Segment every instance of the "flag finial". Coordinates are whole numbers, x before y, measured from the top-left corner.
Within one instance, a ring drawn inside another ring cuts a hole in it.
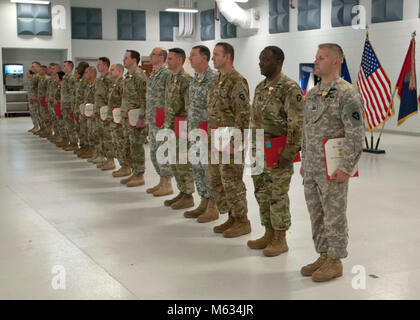
[[[412,34],[412,35],[413,40],[416,36],[416,29]]]

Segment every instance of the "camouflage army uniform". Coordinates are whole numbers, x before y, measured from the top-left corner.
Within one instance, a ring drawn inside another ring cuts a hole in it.
[[[209,87],[218,75],[218,73],[210,68],[200,74],[196,74],[190,84],[189,91],[188,118],[188,131],[199,129],[199,122],[207,122],[207,107],[206,100]],[[202,197],[213,200],[210,189],[208,173],[208,166],[200,161],[197,165],[192,165],[194,180],[197,188],[198,194]]]
[[[306,201],[312,224],[312,230],[316,251],[320,253],[326,253],[333,259],[339,259],[347,257],[348,230],[346,215],[348,183],[339,183],[327,180],[323,147],[323,139],[330,138],[345,137],[343,152],[344,157],[339,164],[338,168],[348,174],[352,173],[362,153],[364,132],[363,117],[363,104],[358,90],[341,78],[338,77],[329,84],[319,84],[308,93],[305,102],[302,150],[304,174],[304,188]]]
[[[48,132],[49,132],[46,124],[47,122],[48,109],[47,106],[42,106],[44,99],[46,100],[47,86],[48,81],[49,77],[45,75],[44,76],[40,76],[38,83],[38,96],[39,110],[40,120],[42,124],[43,129]]]
[[[219,75],[212,84],[207,95],[208,117],[208,128],[210,145],[211,147],[211,129],[218,127],[234,127],[243,130],[249,127],[250,110],[249,99],[249,90],[247,82],[235,69],[234,69],[223,75]],[[220,213],[230,212],[233,218],[243,218],[247,213],[246,187],[242,179],[243,176],[244,164],[234,164],[232,154],[230,164],[209,164],[209,176],[211,191]],[[209,153],[209,159],[211,156],[211,149]]]
[[[147,77],[145,73],[136,67],[135,69],[126,73],[123,82],[123,90],[121,108],[121,114],[124,136],[123,140],[119,140],[118,146],[123,148],[124,154],[129,154],[129,163],[135,175],[143,174],[145,170],[145,155],[144,146],[147,136],[147,127],[142,128],[130,127],[128,121],[128,109],[140,109],[139,120],[145,120],[146,112],[146,97]]]
[[[57,131],[57,135],[62,138],[64,139],[67,135],[64,124],[63,115],[59,116],[55,116],[55,119]],[[53,106],[57,104],[60,104],[62,109],[61,100],[61,88],[62,90],[61,84],[63,83],[57,83],[55,87],[54,94]]]
[[[58,132],[58,129],[56,121],[56,117],[54,111],[53,104],[54,106],[54,94],[56,89],[57,83],[55,78],[55,74],[49,78],[47,82],[47,86],[46,99],[48,104],[45,123],[48,131],[50,134],[53,130],[55,134],[56,133]]]
[[[100,118],[99,107],[107,105],[108,101],[108,97],[109,89],[112,84],[112,80],[108,73],[96,79],[95,86],[95,101],[94,110],[96,122],[96,138],[97,144],[96,153],[105,155],[107,152],[107,157],[113,158],[113,155],[109,153],[112,149],[112,141],[110,131],[110,120],[102,122]],[[108,131],[107,132],[106,137],[106,141],[104,141],[104,130]]]
[[[112,121],[113,117],[112,113],[112,109],[121,107],[123,88],[123,78],[120,78],[112,84],[109,90],[108,103],[109,110],[108,117],[112,120],[110,125],[111,129],[111,134],[113,153],[122,167],[129,167],[129,148],[122,148],[122,146],[118,144],[118,141],[123,141],[124,137],[123,127],[121,123],[120,124],[116,124]],[[128,152],[125,155],[123,151]]]
[[[86,79],[82,77],[82,78],[76,80],[75,87],[75,102],[73,106],[74,119],[77,123],[77,118],[80,123],[76,125],[76,129],[77,137],[80,142],[80,148],[87,148],[88,146],[87,138],[86,133],[86,120],[82,118],[80,111],[80,104],[84,104],[84,98],[88,83]],[[82,125],[82,122],[84,122],[83,127],[84,125],[84,130],[81,129]]]
[[[186,117],[187,115],[188,95],[189,85],[192,79],[193,78],[182,69],[179,73],[175,75],[171,74],[168,76],[165,91],[165,117],[164,128],[174,130],[175,117]],[[178,163],[179,153],[179,136],[176,139],[176,145],[177,163],[171,165],[172,172],[176,180],[179,191],[189,195],[194,193],[194,184],[191,163],[183,164]]]
[[[84,121],[82,122],[81,123],[81,136],[85,131],[87,139],[89,148],[89,149],[93,151],[96,150],[96,145],[97,143],[95,139],[96,137],[94,130],[96,130],[96,119],[93,117],[86,117]],[[94,104],[95,100],[95,84],[96,80],[92,82],[88,82],[86,89],[84,98],[84,102],[87,103]],[[85,128],[84,124],[85,122],[86,126]]]
[[[287,136],[287,143],[285,148],[282,153],[282,157],[291,162],[299,151],[301,146],[301,142],[303,115],[303,101],[301,89],[297,83],[282,73],[280,73],[276,78],[271,81],[264,80],[256,87],[251,115],[251,129],[264,129],[264,139],[270,139],[283,136]],[[253,180],[255,189],[254,193],[260,208],[260,212],[261,224],[266,227],[285,231],[289,229],[291,225],[291,221],[288,192],[291,179],[293,172],[293,163],[291,163],[283,169],[276,167],[268,168],[264,164],[264,171],[259,175],[254,175]]]
[[[63,119],[67,137],[67,139],[72,145],[77,144],[77,137],[75,124],[74,120],[70,116],[73,110],[74,96],[74,90],[75,80],[71,72],[69,72],[64,75],[61,85],[61,107],[63,115]]]
[[[33,74],[31,81],[30,79],[29,92],[29,98],[31,103],[29,105],[29,109],[31,116],[34,125],[41,126],[42,124],[40,123],[39,114],[39,109],[38,92],[39,74],[35,73],[37,74]]]
[[[159,164],[156,158],[156,153],[158,148],[164,142],[156,141],[156,136],[159,129],[162,129],[156,126],[156,108],[165,108],[165,93],[166,81],[171,72],[166,67],[162,66],[162,67],[152,72],[148,80],[146,96],[146,117],[148,124],[150,143],[150,153],[153,166],[160,177],[172,177],[172,173],[169,164]]]

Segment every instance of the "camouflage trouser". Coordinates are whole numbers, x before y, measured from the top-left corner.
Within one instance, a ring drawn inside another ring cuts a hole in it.
[[[98,150],[97,146],[99,142],[98,140],[97,127],[97,122],[95,118],[90,117],[88,118],[87,119],[88,139],[89,148],[92,150],[96,153],[98,152]]]
[[[305,175],[304,182],[304,190],[307,206],[310,216],[312,228],[312,233],[316,251],[319,253],[327,253],[332,259],[341,259],[347,257],[348,231],[346,214],[347,200],[348,182],[344,183],[338,183],[326,180],[325,176],[318,177]]]
[[[50,118],[52,129],[53,127],[54,134],[60,137],[62,137],[60,134],[59,122],[59,118],[56,115],[53,107],[51,104],[49,111]]]
[[[160,177],[171,177],[173,176],[170,165],[168,163],[166,164],[159,164],[156,158],[156,154],[157,150],[164,142],[165,141],[156,141],[156,137],[157,133],[161,128],[154,126],[155,125],[149,123],[149,127],[150,149],[150,155],[152,163],[157,173]]]
[[[193,175],[198,194],[202,197],[213,200],[211,193],[209,181],[208,166],[207,164],[203,164],[200,162],[196,165],[192,165],[192,167]]]
[[[111,127],[112,129],[111,133],[114,151],[114,155],[118,160],[119,164],[123,167],[129,167],[129,145],[128,147],[124,147],[127,143],[124,139],[124,133],[123,126],[120,124],[111,123]]]
[[[76,141],[79,141],[80,131],[80,124],[76,122],[78,121],[75,119],[78,119],[80,123],[80,111],[78,107],[73,107],[73,111],[74,119],[73,119],[75,123],[75,133]]]
[[[53,129],[52,127],[51,114],[50,109],[51,111],[51,107],[48,105],[49,106],[42,107],[41,112],[46,131],[51,134]]]
[[[32,121],[34,126],[38,126],[38,121],[37,116],[35,111],[35,107],[34,104],[29,104],[29,111],[31,118]]]
[[[112,138],[113,125],[112,120],[107,120],[104,122],[102,122],[103,136],[103,141],[102,139],[103,145],[103,151],[107,159],[112,159],[115,157],[114,153],[114,147],[113,143]]]
[[[134,128],[130,127],[128,123],[127,114],[123,111],[121,112],[122,116],[123,136],[124,141],[122,141],[123,149],[124,154],[128,154],[127,146],[129,149],[129,153],[128,162],[133,171],[133,174],[143,174],[145,171],[145,156],[144,143],[146,139],[147,133],[147,128]]]
[[[34,100],[34,107],[35,113],[37,120],[38,126],[43,129],[44,129],[45,126],[42,120],[41,113],[41,107],[39,103],[39,102]]]
[[[85,117],[81,116],[80,117],[79,137],[80,143],[80,147],[83,148],[87,148],[91,149],[88,139],[88,129],[87,124],[88,120]]]
[[[179,138],[176,138],[176,147],[177,163],[170,165],[172,173],[175,178],[179,191],[186,194],[193,194],[195,190],[194,185],[194,181],[191,164],[188,161],[187,164],[182,164],[178,163],[179,155]]]
[[[74,120],[70,116],[71,112],[73,111],[71,106],[64,106],[64,108],[62,104],[62,110],[64,122],[65,129],[66,131],[68,141],[69,139],[70,144],[77,144],[77,139],[76,124]]]
[[[289,207],[289,201],[288,192],[292,175],[293,175],[293,163],[284,169],[274,168],[264,168],[264,171],[259,175],[252,176],[255,190],[254,194],[259,205],[260,212],[261,224],[266,227],[270,227],[276,230],[288,230],[291,225],[291,217]]]
[[[220,213],[225,213],[230,212],[233,217],[239,218],[245,216],[247,212],[246,187],[242,179],[244,168],[244,164],[209,164],[208,167],[211,192],[212,196],[213,196]],[[230,162],[233,163],[233,157]]]
[[[57,130],[59,137],[64,138],[62,139],[67,139],[67,134],[64,125],[63,115],[59,116],[56,116]]]
[[[96,118],[97,134],[97,139],[98,143],[96,147],[96,152],[102,155],[106,154],[104,153],[103,136],[103,122],[100,120],[99,115],[100,114],[96,114]]]

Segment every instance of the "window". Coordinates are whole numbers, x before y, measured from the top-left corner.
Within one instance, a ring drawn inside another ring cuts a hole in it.
[[[222,39],[235,38],[236,38],[237,34],[236,33],[236,25],[233,24],[228,22],[228,21],[219,11],[220,19],[220,34]]]
[[[321,4],[321,0],[299,0],[298,5],[298,29],[299,31],[315,29],[320,29],[320,18]]]
[[[269,33],[271,34],[278,33],[289,32],[289,0],[269,0]]]
[[[118,9],[117,12],[118,37],[118,40],[146,40],[146,18],[145,11],[123,10]]]
[[[388,22],[402,20],[403,14],[403,0],[372,0],[372,23]]]
[[[215,38],[215,26],[214,13],[214,9],[204,11],[200,12],[201,38],[202,41],[210,40],[214,40]]]
[[[332,27],[350,26],[353,18],[358,14],[356,13],[352,13],[352,8],[357,5],[359,5],[359,0],[333,0],[332,3],[331,19]]]
[[[72,32],[72,39],[102,39],[102,12],[100,8],[92,8],[72,7],[71,10]]]
[[[18,35],[52,35],[51,18],[51,9],[50,5],[30,4],[26,4],[16,3],[17,17],[17,31]]]

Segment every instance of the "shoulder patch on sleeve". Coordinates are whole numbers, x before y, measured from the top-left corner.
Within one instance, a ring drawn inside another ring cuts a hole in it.
[[[350,104],[349,104],[346,111],[347,116],[350,120],[354,126],[359,126],[362,120],[363,116],[361,113],[361,110],[359,104],[355,102],[354,102]]]

